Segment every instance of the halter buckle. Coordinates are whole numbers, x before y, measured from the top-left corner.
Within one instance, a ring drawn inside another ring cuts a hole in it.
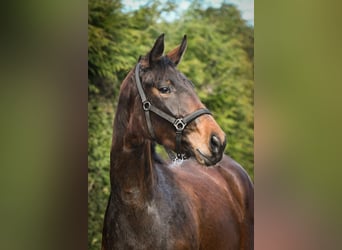
[[[187,124],[184,122],[182,118],[179,118],[175,120],[174,125],[177,131],[183,131],[185,128]]]
[[[177,153],[176,155],[176,159],[173,161],[182,161],[188,159],[188,158],[185,153]]]
[[[142,104],[144,111],[149,111],[151,107],[151,103],[147,100],[142,103]]]

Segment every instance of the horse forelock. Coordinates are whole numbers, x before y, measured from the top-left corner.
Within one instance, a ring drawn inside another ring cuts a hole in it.
[[[166,71],[169,66],[173,67],[177,66],[166,56],[163,56],[158,59],[157,61],[151,62],[149,61],[148,56],[141,57],[138,62],[140,63],[141,67],[142,70],[146,70],[147,71],[152,69],[156,69],[158,72],[162,73]]]

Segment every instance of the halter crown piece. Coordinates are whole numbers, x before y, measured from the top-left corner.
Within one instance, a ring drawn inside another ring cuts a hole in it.
[[[145,116],[147,124],[148,129],[151,136],[155,141],[156,138],[151,121],[150,115],[150,111],[151,111],[160,117],[171,123],[175,127],[176,139],[176,157],[174,157],[168,152],[170,157],[174,160],[182,160],[187,158],[185,154],[181,152],[181,144],[182,134],[187,125],[200,116],[206,114],[212,114],[208,109],[200,109],[188,115],[183,118],[179,117],[180,118],[173,117],[161,110],[156,107],[147,99],[140,80],[139,73],[140,67],[140,63],[137,63],[135,70],[135,80],[139,94],[141,98],[143,110],[145,111]]]

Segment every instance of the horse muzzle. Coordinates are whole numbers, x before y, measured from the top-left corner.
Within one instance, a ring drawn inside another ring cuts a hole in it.
[[[223,153],[226,145],[226,141],[225,137],[223,141],[222,142],[219,138],[219,137],[213,134],[210,138],[208,143],[209,147],[208,146],[209,150],[205,150],[198,148],[195,149],[194,155],[196,159],[199,163],[203,165],[210,166],[214,165],[222,159]],[[210,153],[205,153],[205,152],[209,152]]]

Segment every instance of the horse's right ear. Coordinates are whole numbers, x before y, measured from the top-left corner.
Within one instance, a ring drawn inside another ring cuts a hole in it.
[[[184,35],[183,39],[180,45],[168,53],[167,52],[167,57],[177,66],[181,60],[184,53],[187,47],[187,37],[188,36]]]
[[[153,47],[149,53],[149,64],[150,66],[153,65],[154,62],[158,61],[162,57],[164,50],[164,33],[157,38],[157,39]]]

